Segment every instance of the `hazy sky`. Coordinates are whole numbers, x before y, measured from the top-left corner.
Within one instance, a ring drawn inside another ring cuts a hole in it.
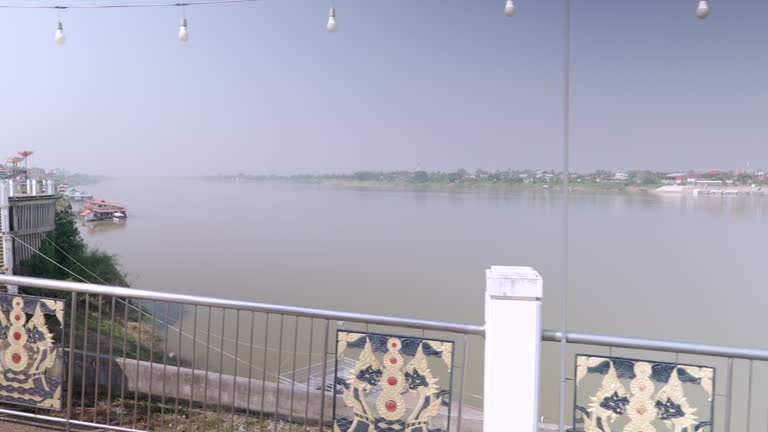
[[[130,10],[68,10],[61,13],[68,41],[63,47],[53,43],[57,14],[54,10],[0,10],[0,52],[4,58],[0,84],[0,140],[7,155],[22,149],[36,149],[32,164],[112,175],[251,173],[308,173],[426,168],[432,170],[560,167],[562,92],[562,2],[558,0],[517,0],[518,14],[510,19],[503,15],[503,0],[386,0],[337,0],[339,31],[329,35],[325,30],[329,1],[265,0],[259,3],[187,8],[191,40],[185,44],[177,41],[180,8]],[[574,0],[574,168],[580,170],[645,168],[670,169],[768,167],[768,25],[768,2],[755,0],[712,1],[712,16],[704,22],[694,17],[697,0]],[[32,0],[0,0],[0,4],[32,4]],[[61,0],[66,5],[104,3]]]

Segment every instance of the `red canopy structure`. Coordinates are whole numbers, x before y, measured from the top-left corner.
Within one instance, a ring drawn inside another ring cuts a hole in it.
[[[35,151],[25,150],[21,150],[23,151],[18,151],[17,154],[22,157],[25,164],[25,170],[26,172],[28,168],[28,164],[27,161],[28,157],[35,153],[33,152]]]

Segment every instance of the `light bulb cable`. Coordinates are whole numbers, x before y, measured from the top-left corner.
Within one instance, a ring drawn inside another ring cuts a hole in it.
[[[79,9],[87,10],[88,9],[118,9],[141,8],[163,8],[195,6],[216,5],[232,4],[260,2],[264,0],[207,0],[209,1],[161,3],[122,4],[85,5],[6,5],[0,5],[0,9],[43,9],[56,10]]]

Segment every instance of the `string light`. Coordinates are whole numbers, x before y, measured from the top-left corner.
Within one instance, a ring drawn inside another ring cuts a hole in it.
[[[57,27],[55,35],[55,41],[57,44],[62,45],[66,42],[66,38],[64,34],[62,21],[61,23],[60,19],[57,24]]]
[[[701,19],[704,19],[708,17],[710,13],[710,10],[709,5],[707,0],[700,0],[697,7],[696,16]]]
[[[181,23],[178,34],[178,39],[183,42],[187,42],[189,39],[189,33],[187,27],[187,19],[183,18],[181,22]]]
[[[336,32],[337,28],[336,17],[336,11],[334,7],[329,8],[329,14],[327,26],[327,31],[330,32]]]
[[[511,17],[515,14],[516,10],[513,0],[507,0],[505,6],[504,10],[504,14],[509,17]]]
[[[0,5],[0,9],[51,9],[56,10],[79,9],[83,10],[96,9],[122,9],[145,8],[163,8],[211,5],[228,5],[260,2],[265,0],[203,0],[183,3],[173,2],[139,3],[88,5],[27,5],[23,4],[11,5]],[[707,18],[710,14],[709,0],[699,0],[696,12],[696,16],[701,19]],[[332,6],[329,10],[328,19],[326,28],[328,32],[337,32],[336,9]],[[186,43],[189,39],[189,31],[186,16],[183,16],[178,33],[178,39]],[[58,20],[55,41],[58,44],[64,44],[66,40],[61,20]],[[511,17],[516,14],[516,7],[513,0],[506,0],[504,10],[506,16]]]

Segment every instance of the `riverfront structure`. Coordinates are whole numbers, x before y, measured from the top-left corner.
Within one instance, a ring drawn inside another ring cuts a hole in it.
[[[3,274],[13,275],[16,267],[31,256],[39,247],[44,237],[55,228],[56,202],[56,190],[52,180],[41,180],[35,179],[19,180],[9,179],[0,182],[0,230],[2,234],[2,248],[0,258],[0,265]],[[15,287],[11,287],[10,291],[15,291]]]

